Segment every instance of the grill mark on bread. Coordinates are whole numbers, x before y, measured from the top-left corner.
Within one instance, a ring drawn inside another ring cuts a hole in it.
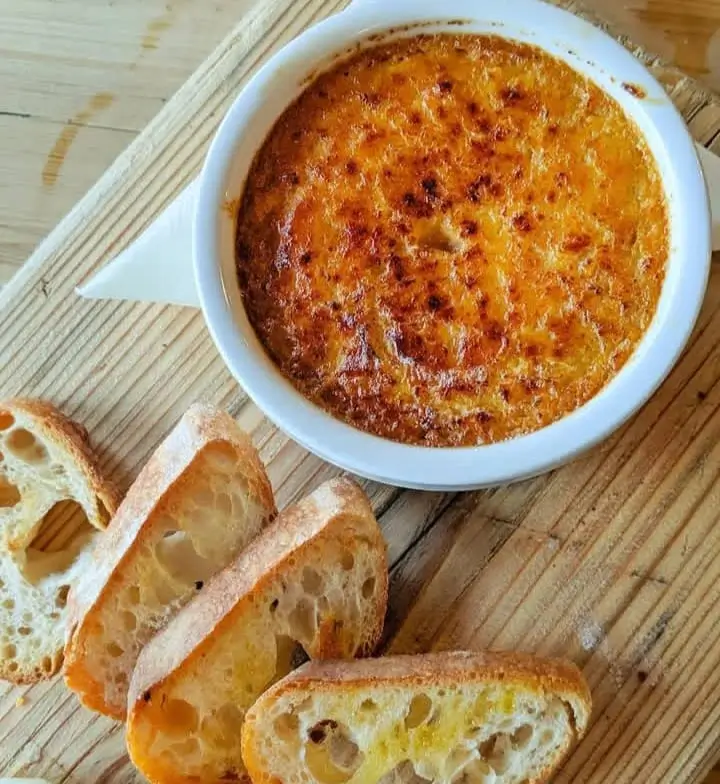
[[[622,368],[650,323],[660,293],[668,251],[667,212],[659,175],[641,135],[611,98],[561,62],[534,47],[491,36],[422,35],[359,52],[318,78],[278,121],[255,160],[239,212],[237,239],[238,274],[249,318],[272,359],[303,394],[345,421],[386,438],[427,445],[466,445],[496,441],[539,429],[588,401]],[[300,182],[294,186],[279,175],[295,171]]]

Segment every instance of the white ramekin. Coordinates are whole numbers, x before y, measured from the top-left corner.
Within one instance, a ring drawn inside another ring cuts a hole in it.
[[[225,117],[210,148],[200,180],[194,219],[193,248],[196,284],[207,325],[229,369],[259,407],[297,442],[328,461],[360,475],[390,484],[421,489],[461,490],[497,485],[531,477],[563,464],[608,436],[644,404],[671,370],[692,332],[706,289],[711,251],[711,219],[706,187],[693,143],[682,119],[662,88],[630,53],[604,33],[569,13],[536,0],[491,3],[466,0],[355,0],[348,9],[312,27],[277,53],[247,84]],[[302,89],[306,77],[369,35],[401,27],[393,36],[413,34],[412,24],[425,23],[421,31],[492,33],[538,45],[587,76],[618,101],[643,132],[660,168],[669,205],[671,250],[658,311],[648,331],[626,366],[602,391],[581,408],[537,432],[500,443],[476,447],[432,448],[399,444],[366,433],[344,424],[305,399],[281,374],[266,355],[245,315],[235,272],[234,222],[222,205],[241,196],[250,162],[277,118]],[[640,85],[647,97],[636,98],[622,84]]]

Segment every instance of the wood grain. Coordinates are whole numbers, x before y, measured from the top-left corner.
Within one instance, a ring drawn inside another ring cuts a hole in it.
[[[5,284],[38,244],[147,124],[213,48],[250,8],[267,0],[90,0],[0,0],[0,257],[0,285]],[[586,5],[645,47],[700,78],[716,90],[720,89],[720,0],[585,0]],[[107,109],[84,117],[97,94],[114,97]],[[57,158],[58,143],[63,154],[55,179],[42,176],[49,162]],[[66,144],[69,133],[74,141]]]
[[[635,419],[584,459],[544,477],[512,487],[468,494],[420,493],[365,482],[389,543],[392,566],[391,606],[384,647],[398,652],[455,646],[504,647],[570,656],[584,668],[596,700],[593,728],[557,780],[571,782],[692,782],[702,780],[720,751],[720,648],[714,610],[720,598],[720,530],[716,525],[720,503],[720,274],[715,266],[706,303],[692,341],[669,380]],[[255,5],[153,122],[42,245],[0,296],[0,393],[45,396],[89,428],[107,471],[124,487],[190,402],[202,398],[227,407],[252,436],[266,462],[281,507],[305,493],[337,471],[302,450],[262,417],[225,370],[197,313],[186,309],[143,304],[81,301],[73,293],[76,284],[130,241],[198,170],[209,138],[230,101],[255,67],[307,25],[344,5],[332,0],[278,0]],[[125,756],[121,726],[86,712],[58,681],[20,689],[0,685],[0,775],[46,776],[52,782],[140,782]],[[664,81],[698,139],[709,143],[720,130],[720,105],[690,80],[646,58]]]

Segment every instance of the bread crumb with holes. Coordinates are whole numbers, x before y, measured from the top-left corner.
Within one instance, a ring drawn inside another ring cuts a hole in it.
[[[517,654],[449,652],[416,656],[395,656],[356,662],[310,662],[264,693],[248,712],[242,733],[242,754],[253,782],[291,782],[299,784],[344,784],[350,780],[383,784],[511,784],[547,781],[573,744],[585,734],[591,710],[590,692],[580,671],[571,663]]]
[[[0,403],[0,541],[3,545],[0,549],[0,677],[17,683],[27,683],[50,677],[56,673],[61,663],[67,617],[66,601],[69,588],[87,566],[92,542],[106,526],[119,503],[119,493],[109,480],[104,478],[89,447],[86,431],[47,403],[16,399]]]
[[[140,652],[128,699],[127,744],[132,761],[148,779],[160,784],[176,781],[176,771],[181,769],[190,781],[242,780],[246,774],[237,742],[245,713],[263,690],[298,666],[306,658],[348,658],[371,653],[381,633],[386,609],[388,580],[386,546],[370,504],[362,489],[349,479],[338,479],[325,483],[301,502],[282,511],[276,520],[229,567],[206,583],[202,591]]]
[[[203,586],[210,576],[224,567],[275,517],[276,510],[270,484],[262,463],[248,436],[226,412],[201,403],[191,407],[143,468],[114,519],[92,565],[72,590],[73,628],[65,650],[64,680],[86,706],[122,721],[125,717],[128,685],[140,648],[190,599],[205,592]]]

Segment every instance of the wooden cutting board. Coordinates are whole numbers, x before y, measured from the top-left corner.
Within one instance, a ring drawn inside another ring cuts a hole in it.
[[[720,753],[720,628],[716,621],[720,587],[720,341],[720,270],[714,266],[706,303],[695,334],[672,376],[636,418],[585,458],[544,477],[507,488],[464,494],[412,492],[365,482],[388,541],[393,575],[384,650],[410,652],[455,647],[516,649],[570,657],[584,669],[595,698],[594,726],[556,780],[566,782],[688,782],[699,781]],[[252,435],[266,462],[281,508],[338,471],[305,452],[264,419],[225,370],[197,311],[156,305],[81,301],[73,287],[135,238],[197,172],[210,137],[239,88],[258,65],[309,24],[341,9],[347,0],[274,0],[259,5],[244,19],[136,141],[42,245],[0,297],[0,394],[47,397],[89,428],[107,471],[125,487],[191,401],[204,399],[227,407]],[[125,756],[122,726],[84,710],[59,680],[22,689],[0,685],[0,775],[44,776],[52,782],[120,783],[141,781]],[[662,79],[700,142],[711,143],[720,130],[720,104],[690,80],[637,51]]]

